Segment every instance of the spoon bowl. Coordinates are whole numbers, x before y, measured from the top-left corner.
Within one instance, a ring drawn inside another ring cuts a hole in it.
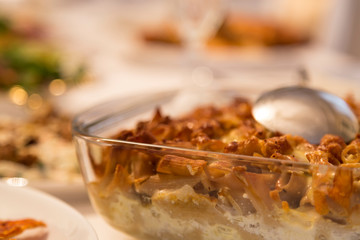
[[[330,134],[337,135],[343,138],[346,143],[354,139],[359,129],[359,123],[354,113],[345,101],[339,97],[330,93],[305,87],[295,86],[272,90],[261,95],[255,102],[252,111],[254,118],[260,123],[270,130],[289,134],[302,136],[312,144],[319,144],[322,137],[326,134]]]

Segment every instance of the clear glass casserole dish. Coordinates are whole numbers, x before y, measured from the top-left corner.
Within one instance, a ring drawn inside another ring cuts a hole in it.
[[[347,158],[340,164],[325,162],[323,158],[335,155],[336,141],[328,140],[333,145],[325,152],[329,155],[322,155],[320,146],[311,146],[299,138],[264,131],[272,136],[274,141],[259,138],[262,144],[249,149],[254,138],[228,134],[221,138],[225,145],[216,140],[203,142],[199,141],[189,147],[188,142],[178,141],[150,141],[148,135],[125,137],[132,132],[124,129],[137,129],[157,121],[169,126],[168,120],[184,115],[198,105],[210,104],[217,110],[232,101],[235,97],[249,97],[250,90],[245,87],[239,89],[196,92],[171,92],[159,93],[128,100],[121,99],[98,106],[78,116],[73,123],[74,138],[83,175],[92,204],[97,211],[110,225],[139,239],[230,239],[263,240],[314,239],[320,240],[341,239],[360,239],[360,172],[357,160],[360,156],[360,144],[356,142],[343,147],[340,159]],[[237,111],[248,111],[248,105],[243,105],[242,98],[237,98]],[[240,151],[240,145],[236,145],[237,150],[233,151],[231,145],[235,142],[248,144],[246,150]],[[288,142],[291,152],[285,154],[282,150],[282,141]],[[157,136],[164,136],[164,129],[157,129]],[[227,119],[221,126],[229,125],[236,124]],[[160,106],[164,114],[153,110]],[[197,113],[206,114],[206,109]],[[182,138],[183,131],[177,138]]]

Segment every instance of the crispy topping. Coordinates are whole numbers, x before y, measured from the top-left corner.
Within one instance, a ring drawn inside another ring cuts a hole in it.
[[[273,154],[276,153],[284,154],[288,154],[290,153],[292,149],[288,141],[286,136],[279,136],[281,137],[276,137],[270,138],[265,140],[265,144],[263,146],[262,151],[264,155],[264,156],[269,157]]]
[[[338,165],[342,163],[341,158],[341,154],[346,145],[344,141],[341,137],[327,134],[329,135],[326,135],[321,139],[320,144],[318,148],[318,150],[328,153],[328,161],[334,165]]]

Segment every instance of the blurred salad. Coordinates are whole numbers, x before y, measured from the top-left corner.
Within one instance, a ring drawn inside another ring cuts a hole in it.
[[[15,86],[19,86],[29,93],[39,93],[43,91],[49,83],[55,79],[61,79],[67,84],[74,84],[78,82],[83,78],[84,72],[84,67],[80,66],[73,72],[67,73],[62,65],[59,53],[46,42],[44,31],[38,26],[28,26],[24,29],[18,28],[8,19],[0,16],[0,90],[8,90]]]

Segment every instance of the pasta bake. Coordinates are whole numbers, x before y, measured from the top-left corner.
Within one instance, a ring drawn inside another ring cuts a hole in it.
[[[92,202],[100,214],[113,226],[141,239],[243,239],[250,240],[327,239],[360,239],[360,186],[359,182],[360,150],[360,135],[350,142],[346,142],[338,136],[324,135],[319,145],[311,144],[301,137],[270,131],[255,121],[251,114],[251,103],[245,98],[236,98],[230,103],[222,106],[210,105],[199,106],[191,112],[180,117],[171,117],[163,114],[160,108],[156,109],[153,117],[145,121],[141,120],[132,128],[123,129],[114,134],[104,137],[91,132],[96,124],[101,123],[97,129],[104,129],[109,122],[123,121],[132,112],[128,109],[120,115],[114,114],[96,121],[82,125],[81,120],[75,120],[75,138],[82,168]],[[359,107],[352,98],[347,101],[354,111],[359,117]]]

